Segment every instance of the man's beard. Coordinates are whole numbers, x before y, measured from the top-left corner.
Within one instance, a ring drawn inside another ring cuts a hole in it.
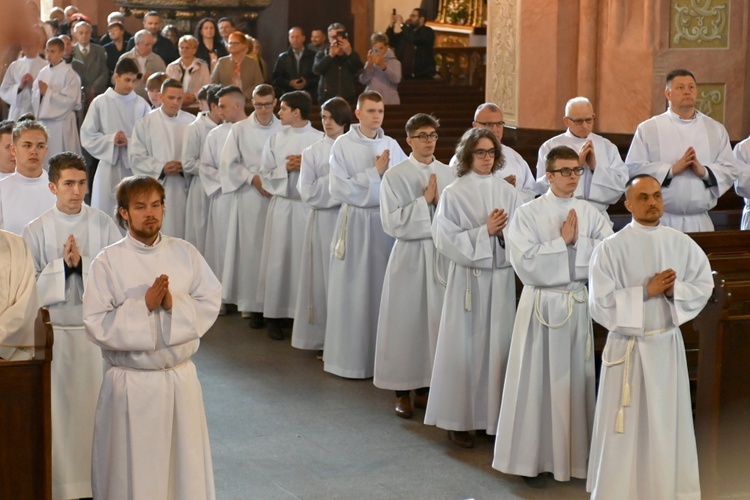
[[[131,227],[130,230],[137,239],[149,239],[157,235],[161,228],[162,224],[158,221],[155,225],[149,226],[145,224],[140,228]]]

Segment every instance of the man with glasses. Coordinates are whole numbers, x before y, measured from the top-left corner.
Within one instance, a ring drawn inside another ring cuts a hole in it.
[[[506,239],[513,268],[524,285],[517,311],[501,403],[493,467],[505,473],[523,476],[533,483],[543,482],[545,478],[533,479],[541,473],[550,471],[558,481],[568,481],[571,477],[586,478],[595,404],[595,375],[591,318],[588,312],[586,283],[592,252],[598,243],[613,233],[608,219],[589,203],[574,197],[583,171],[578,152],[566,146],[551,148],[546,158],[546,175],[550,187],[544,195],[520,207],[511,221]]]
[[[539,194],[536,181],[528,164],[521,155],[511,148],[503,144],[502,153],[505,159],[505,165],[494,173],[494,175],[507,181],[517,189],[524,202],[532,199]],[[488,102],[477,106],[472,124],[472,128],[481,128],[490,130],[500,143],[502,139],[505,124],[503,111],[494,103]],[[451,167],[457,167],[457,159],[454,155],[450,162]]]
[[[541,146],[536,169],[539,186],[546,189],[550,185],[545,172],[546,155],[555,146],[568,146],[579,153],[579,164],[584,170],[574,196],[587,201],[594,205],[605,217],[609,218],[606,211],[609,205],[616,203],[622,195],[628,176],[628,170],[624,163],[616,146],[607,139],[592,132],[595,116],[592,105],[586,97],[575,97],[566,103],[563,121],[567,128],[566,132],[550,139]]]

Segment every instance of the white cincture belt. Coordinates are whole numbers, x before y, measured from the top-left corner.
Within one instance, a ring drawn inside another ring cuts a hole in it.
[[[472,273],[476,278],[480,276],[483,271],[479,268],[472,268],[466,267],[466,279],[465,302],[465,312],[472,312],[471,283],[471,277]]]
[[[188,363],[192,358],[188,358],[175,365],[170,367],[160,368],[147,369],[143,368],[138,368],[121,365],[111,365],[112,368],[116,368],[128,371],[143,372],[157,372],[170,371],[182,366]]]
[[[53,325],[53,330],[68,331],[83,331],[85,330],[85,326],[81,325],[82,326],[65,326]]]
[[[636,336],[631,336],[628,341],[625,353],[620,359],[612,361],[606,359],[608,352],[609,342],[602,353],[602,365],[609,367],[624,364],[623,377],[621,388],[621,400],[620,407],[617,413],[615,425],[615,431],[618,433],[624,433],[624,408],[631,405],[630,375],[632,360],[631,358],[636,339]],[[643,336],[651,336],[665,333],[672,328],[663,329],[645,332]]]
[[[570,290],[564,289],[540,287],[536,287],[535,291],[534,310],[537,320],[543,325],[550,329],[558,329],[565,325],[570,319],[572,315],[573,309],[575,303],[582,303],[586,304],[588,299],[587,287],[584,285],[579,288]],[[545,321],[540,310],[541,291],[564,294],[568,296],[568,308],[566,316],[563,321],[557,324],[551,324]],[[592,351],[592,340],[593,334],[588,306],[586,308],[587,322],[586,360],[590,359]]]

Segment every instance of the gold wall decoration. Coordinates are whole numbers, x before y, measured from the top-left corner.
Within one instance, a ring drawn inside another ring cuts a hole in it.
[[[686,48],[690,49],[699,48],[728,48],[730,8],[729,0],[671,0],[670,48]]]
[[[518,44],[520,16],[519,11],[519,0],[488,0],[488,32],[493,34],[488,38],[487,59],[486,96],[487,100],[496,103],[503,109],[505,121],[510,125],[518,125],[518,93],[519,63]]]
[[[703,83],[698,85],[698,96],[696,104],[696,108],[701,112],[723,124],[725,120],[726,102],[726,83]]]
[[[486,16],[484,10],[484,0],[440,0],[436,22],[446,24],[477,27],[483,26],[486,22]]]

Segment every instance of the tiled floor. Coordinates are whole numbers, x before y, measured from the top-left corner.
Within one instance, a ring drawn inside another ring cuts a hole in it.
[[[586,499],[584,480],[559,483],[549,478],[545,488],[532,489],[519,477],[504,475],[491,468],[493,444],[485,438],[478,439],[478,446],[470,451],[458,448],[448,442],[445,431],[422,424],[423,410],[417,410],[413,420],[399,419],[392,411],[393,393],[375,388],[370,380],[347,380],[325,373],[314,352],[301,351],[290,347],[288,331],[286,341],[273,341],[262,331],[249,330],[245,321],[236,314],[220,318],[203,340],[200,350],[194,358],[202,384],[212,447],[217,497],[222,500],[247,499],[527,499]]]

